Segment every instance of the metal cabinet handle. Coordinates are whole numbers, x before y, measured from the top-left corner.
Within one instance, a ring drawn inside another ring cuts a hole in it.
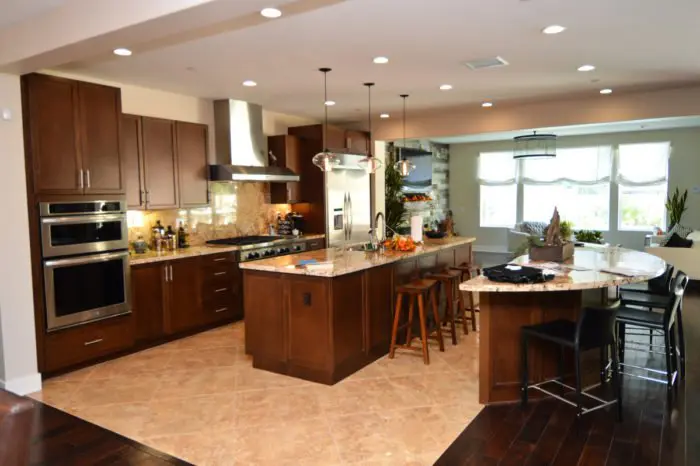
[[[228,290],[228,288],[219,288],[221,289],[216,289],[215,291],[216,293],[223,292]]]
[[[79,169],[79,186],[82,190],[84,187],[84,182],[83,173],[83,169]]]
[[[224,275],[228,272],[218,272],[214,273],[215,276],[219,276]]]
[[[96,344],[102,342],[103,340],[102,338],[98,338],[98,339],[93,340],[85,342],[84,341],[84,346],[88,346]]]
[[[170,282],[174,281],[173,280],[173,272],[172,265],[169,265],[170,273]]]
[[[90,175],[90,171],[88,168],[86,171],[86,182],[87,188],[90,188],[91,186]]]
[[[224,258],[218,258],[214,259],[214,262],[223,261],[224,261],[228,258],[222,257]]]
[[[217,309],[213,312],[218,313],[223,312],[229,309],[227,308],[229,307],[222,307],[224,308]]]
[[[150,190],[146,190],[145,193],[145,202],[147,206],[150,202]]]
[[[139,205],[143,205],[143,196],[144,192],[143,190],[139,190]]]

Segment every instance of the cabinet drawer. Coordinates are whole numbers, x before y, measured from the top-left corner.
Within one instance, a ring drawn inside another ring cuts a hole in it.
[[[207,322],[213,322],[223,320],[230,319],[239,314],[238,310],[240,301],[229,295],[230,296],[213,297],[204,301],[203,306],[204,315]]]
[[[206,268],[213,267],[221,266],[225,264],[228,265],[235,263],[236,256],[236,252],[225,252],[227,253],[212,254],[208,254],[201,256],[201,261],[202,267]]]
[[[51,372],[127,349],[134,345],[134,338],[133,315],[129,315],[116,317],[47,334],[45,344],[45,351],[46,371]]]
[[[307,250],[316,250],[325,248],[325,241],[326,240],[324,238],[309,240],[306,242],[306,246]]]

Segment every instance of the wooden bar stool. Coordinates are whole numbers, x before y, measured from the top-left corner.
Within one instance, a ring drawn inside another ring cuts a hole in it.
[[[456,312],[464,308],[462,293],[460,293],[459,286],[462,275],[460,271],[447,269],[441,272],[428,274],[425,278],[430,279],[437,280],[445,291],[446,305],[445,314],[442,320],[442,325],[448,324],[453,346],[457,344],[457,335],[455,321]]]
[[[474,292],[464,292],[467,296],[466,303],[463,299],[462,301],[459,314],[456,320],[463,324],[463,330],[465,335],[469,333],[468,326],[468,322],[471,321],[471,326],[473,331],[477,331],[476,322],[476,313],[478,310],[475,304]],[[466,281],[481,274],[481,269],[465,262],[449,269],[460,272],[460,282]]]
[[[427,320],[425,310],[425,299],[429,298],[431,302],[433,315],[436,323],[436,338],[439,345],[440,351],[444,351],[444,344],[442,335],[436,295],[437,281],[430,279],[418,279],[408,283],[396,287],[397,294],[389,357],[393,359],[396,347],[397,347],[396,340],[398,331],[407,328],[406,341],[404,345],[398,345],[398,347],[419,351],[419,348],[411,346],[412,338],[412,329],[414,312],[416,301],[418,304],[423,358],[425,364],[429,364]],[[401,317],[402,305],[404,295],[408,295],[409,301],[408,322],[400,327],[399,322]]]

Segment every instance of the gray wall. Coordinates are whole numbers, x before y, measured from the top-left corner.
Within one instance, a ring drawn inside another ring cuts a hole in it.
[[[459,144],[451,144],[449,166],[452,181],[449,185],[450,207],[453,211],[457,230],[461,235],[476,236],[475,250],[502,251],[507,248],[507,228],[479,228],[479,186],[477,180],[478,154],[484,152],[512,150],[512,140],[492,142]],[[672,151],[669,170],[669,191],[678,187],[689,191],[688,210],[684,215],[682,223],[700,230],[700,195],[692,192],[693,186],[700,186],[700,128],[684,128],[674,130],[646,131],[579,136],[561,137],[557,143],[558,147],[573,147],[648,142],[672,141]],[[603,233],[609,243],[618,243],[630,248],[643,249],[645,232],[617,231],[617,186],[614,182],[611,187],[611,212],[610,231]]]

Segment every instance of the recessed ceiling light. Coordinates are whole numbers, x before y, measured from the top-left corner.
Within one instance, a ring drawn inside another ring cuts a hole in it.
[[[332,106],[336,105],[336,102],[331,100],[327,100],[325,103],[326,106]]]
[[[447,91],[445,90],[450,90],[454,87],[452,85],[448,84],[444,84],[440,86],[440,90]]]
[[[607,89],[602,89],[600,90],[600,94],[605,94],[603,95],[611,94],[613,92],[612,89],[606,88]]]
[[[551,25],[547,27],[545,27],[542,31],[542,33],[551,35],[555,34],[559,34],[565,30],[567,28],[559,25]]]
[[[263,8],[260,13],[263,17],[270,18],[278,18],[282,16],[282,12],[278,9],[276,8]]]
[[[492,102],[483,102],[481,105],[482,107],[487,108],[494,106]]]
[[[386,57],[382,56],[378,56],[373,59],[373,62],[376,64],[385,64],[389,62],[389,59]]]
[[[380,118],[385,119],[389,118],[390,116],[390,114],[386,113],[382,113],[381,115],[380,113]]]
[[[257,83],[255,81],[251,80],[245,80],[247,81],[243,81],[242,85],[248,87],[253,87],[257,86]]]
[[[596,68],[594,65],[587,64],[580,66],[578,69],[578,71],[585,72],[592,71],[596,69]]]
[[[113,52],[114,54],[120,56],[128,56],[132,55],[132,51],[126,48],[117,48],[113,50]]]

